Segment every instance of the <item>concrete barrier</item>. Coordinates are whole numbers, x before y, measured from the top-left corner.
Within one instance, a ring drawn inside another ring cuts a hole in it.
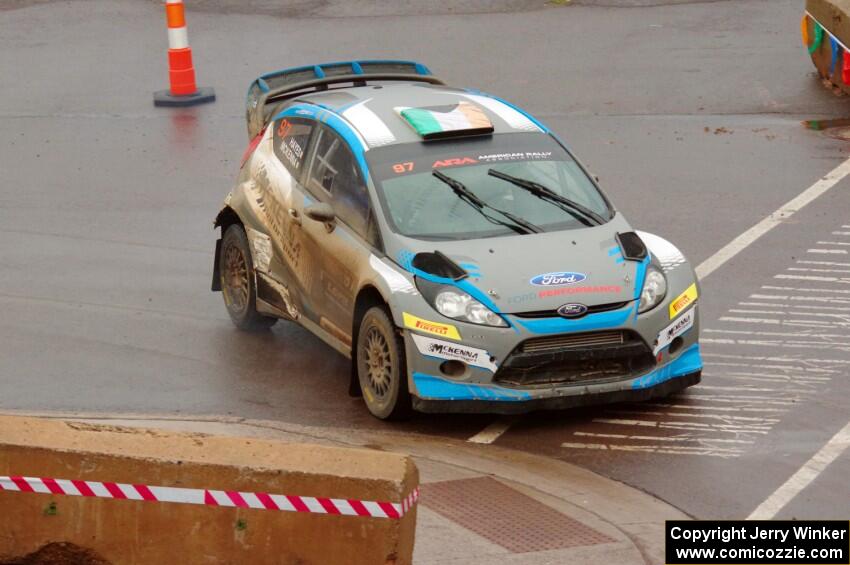
[[[410,457],[390,453],[246,439],[179,434],[158,431],[98,426],[71,422],[0,416],[0,563],[31,553],[53,542],[70,543],[116,564],[263,564],[410,564],[412,559],[418,490],[418,472]]]
[[[807,0],[806,5],[807,16],[804,24],[809,46],[814,43],[816,35],[816,27],[819,23],[825,30],[819,47],[811,53],[811,57],[821,77],[843,92],[850,94],[850,80],[845,80],[843,69],[843,56],[845,49],[840,46],[837,59],[833,64],[833,54],[830,38],[830,34],[846,46],[850,47],[850,0]]]

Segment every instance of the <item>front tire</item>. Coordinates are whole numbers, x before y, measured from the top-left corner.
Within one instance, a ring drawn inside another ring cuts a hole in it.
[[[378,306],[368,310],[361,320],[357,338],[357,370],[360,386],[368,409],[376,417],[383,420],[401,420],[409,418],[412,411],[411,399],[408,388],[406,363],[403,340],[398,334],[386,308]]]
[[[277,319],[261,315],[256,310],[256,290],[253,265],[247,236],[242,226],[238,224],[233,224],[226,229],[222,241],[219,262],[222,293],[226,307],[232,321],[239,329],[250,331],[266,330],[276,323]]]

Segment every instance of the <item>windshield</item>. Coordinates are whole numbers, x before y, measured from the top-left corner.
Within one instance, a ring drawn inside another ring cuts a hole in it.
[[[546,232],[580,228],[589,225],[586,218],[529,189],[489,174],[490,170],[535,183],[607,220],[613,216],[608,203],[575,160],[550,136],[538,133],[516,133],[447,141],[411,143],[370,150],[367,155],[383,207],[394,231],[406,236],[423,239],[470,239],[515,234],[511,226],[495,223],[432,173],[437,170],[457,181],[488,207],[502,210]]]

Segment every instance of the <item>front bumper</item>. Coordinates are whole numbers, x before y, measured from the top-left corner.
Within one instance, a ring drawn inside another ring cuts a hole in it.
[[[558,396],[513,402],[506,402],[502,400],[438,400],[413,397],[413,406],[416,411],[427,413],[471,413],[520,414],[542,410],[555,410],[621,402],[638,402],[665,396],[697,384],[701,381],[701,369],[694,372],[675,377],[646,388],[617,390],[608,392],[590,392],[565,396]]]
[[[460,412],[514,414],[545,409],[557,409],[626,401],[640,401],[669,394],[696,384],[700,382],[702,366],[699,344],[692,335],[693,341],[666,363],[631,378],[598,382],[572,383],[557,383],[524,387],[510,387],[489,383],[462,381],[420,372],[413,372],[410,378],[414,409],[423,412]]]

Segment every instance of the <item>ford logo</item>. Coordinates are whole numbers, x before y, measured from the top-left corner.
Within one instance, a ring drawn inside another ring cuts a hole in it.
[[[555,272],[538,275],[529,280],[531,284],[537,286],[561,286],[575,284],[583,281],[586,279],[586,275],[582,273],[572,272]]]
[[[572,303],[568,304],[565,304],[558,308],[557,313],[561,316],[565,318],[576,318],[582,316],[587,313],[588,309],[587,305],[576,303]]]

